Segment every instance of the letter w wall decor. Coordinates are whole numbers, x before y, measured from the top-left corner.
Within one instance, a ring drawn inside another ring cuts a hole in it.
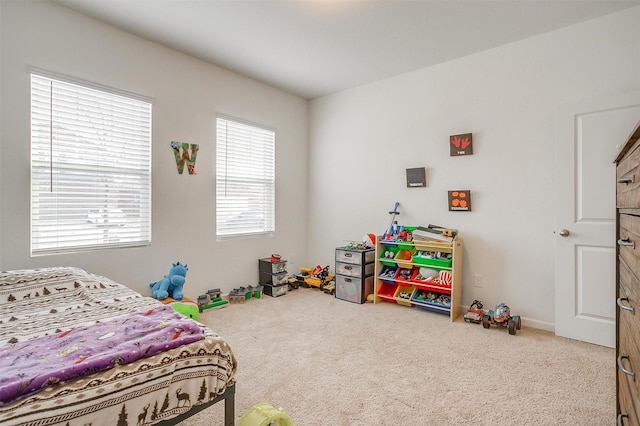
[[[195,164],[199,148],[199,144],[195,144],[181,143],[176,141],[172,141],[171,146],[174,153],[175,158],[178,171],[179,175],[183,173],[185,162],[187,165],[189,175],[190,174],[195,174]],[[191,148],[191,155],[189,155],[189,144]]]

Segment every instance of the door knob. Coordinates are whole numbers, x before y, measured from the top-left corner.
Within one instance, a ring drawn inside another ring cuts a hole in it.
[[[563,237],[568,237],[570,235],[570,231],[566,229],[563,229],[559,231],[559,235]]]

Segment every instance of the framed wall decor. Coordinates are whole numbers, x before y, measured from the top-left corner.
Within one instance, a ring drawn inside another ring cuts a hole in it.
[[[449,211],[471,211],[471,190],[453,190],[448,192],[448,201]]]
[[[463,134],[455,135],[450,136],[450,156],[473,155],[472,142],[472,133]]]
[[[426,187],[426,169],[423,167],[419,168],[407,168],[406,171],[407,187],[411,188],[418,187]]]

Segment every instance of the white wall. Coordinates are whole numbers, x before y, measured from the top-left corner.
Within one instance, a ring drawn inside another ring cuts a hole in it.
[[[400,201],[400,221],[409,225],[434,223],[458,228],[465,243],[463,270],[463,303],[479,297],[487,306],[505,300],[531,324],[552,329],[554,320],[554,223],[553,188],[554,108],[565,102],[640,89],[640,7],[461,59],[318,99],[311,103],[310,117],[304,100],[134,36],[51,3],[2,0],[0,4],[0,270],[55,265],[74,265],[109,276],[140,291],[147,291],[147,283],[164,276],[173,260],[190,264],[186,293],[194,297],[213,286],[226,290],[256,282],[257,258],[277,252],[289,259],[292,272],[299,266],[333,264],[334,248],[370,232],[378,234],[387,226],[393,202]],[[153,243],[146,248],[30,258],[29,253],[29,65],[154,97],[153,158]],[[273,238],[221,243],[215,242],[214,151],[214,113],[221,112],[277,128],[277,235]],[[200,144],[195,176],[178,175],[169,143],[172,139]],[[448,213],[445,192],[450,189],[472,189],[473,212]],[[449,158],[448,135],[473,132],[474,156]],[[406,189],[405,168],[425,166],[428,170],[428,188]],[[473,288],[473,274],[483,274],[485,282],[483,289]]]
[[[333,249],[348,240],[360,240],[365,233],[382,233],[390,220],[388,212],[396,201],[400,201],[399,223],[415,225],[436,224],[458,228],[465,244],[463,264],[463,302],[466,306],[476,297],[489,307],[504,300],[531,325],[553,330],[554,316],[554,109],[562,103],[640,89],[640,6],[622,12],[446,63],[314,100],[310,109],[310,224],[309,257],[314,263],[332,264]],[[447,212],[447,190],[470,189],[472,193],[472,212]],[[473,156],[449,157],[449,135],[473,132]],[[405,168],[425,166],[428,170],[428,188],[406,189]],[[484,288],[473,287],[474,273],[484,276]]]
[[[279,253],[286,258],[292,253],[303,259],[306,253],[307,139],[308,105],[307,101],[129,34],[52,3],[2,0],[0,4],[1,15],[1,49],[0,192],[1,198],[0,221],[0,270],[57,265],[74,265],[110,277],[148,295],[148,283],[161,278],[168,272],[172,262],[180,261],[189,265],[185,293],[194,298],[209,288],[220,287],[225,292],[235,287],[257,283],[257,259]],[[29,247],[29,182],[30,178],[29,87],[29,65],[34,67],[153,97],[153,231],[151,247],[31,258]],[[215,116],[218,112],[276,128],[276,203],[276,237],[219,243],[215,239]],[[200,144],[195,175],[178,175],[170,144],[172,140]]]

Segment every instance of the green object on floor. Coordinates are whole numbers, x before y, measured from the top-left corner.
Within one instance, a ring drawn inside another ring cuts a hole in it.
[[[229,303],[229,302],[230,301],[219,298],[218,298],[211,303],[206,305],[200,305],[199,308],[200,312],[203,312],[204,310],[223,306]]]
[[[189,304],[176,303],[172,303],[171,305],[175,311],[185,316],[195,320],[195,321],[199,321],[199,314],[198,309],[196,306]]]
[[[291,419],[282,409],[283,408],[275,409],[270,403],[260,403],[255,405],[244,414],[239,421],[238,426],[267,426],[271,425],[278,426],[293,426]]]

